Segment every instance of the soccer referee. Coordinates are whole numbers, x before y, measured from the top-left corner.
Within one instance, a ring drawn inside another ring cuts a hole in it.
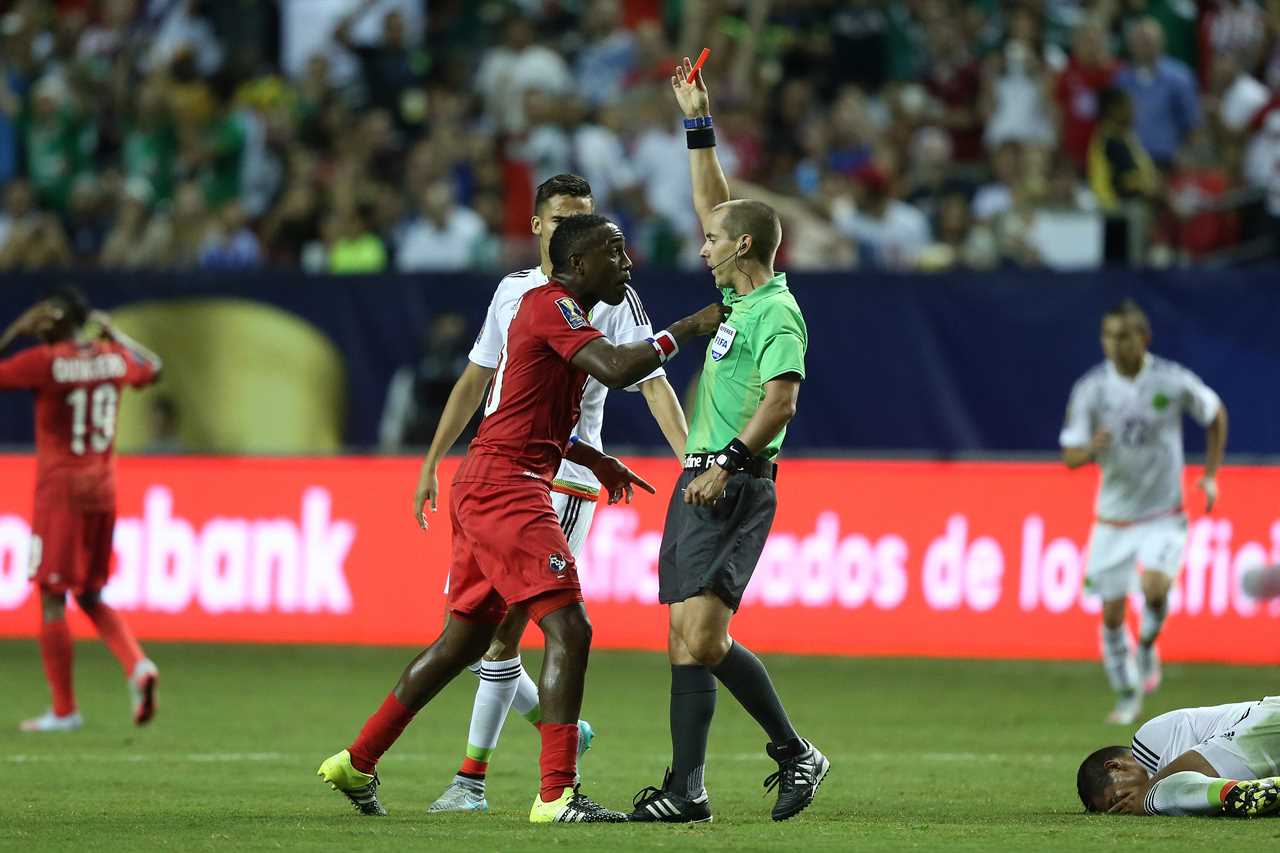
[[[709,345],[692,417],[684,467],[668,508],[659,563],[659,599],[670,606],[668,649],[672,675],[670,709],[673,758],[661,788],[647,787],[636,796],[631,820],[683,823],[709,821],[712,816],[703,780],[707,740],[716,700],[717,681],[723,684],[769,735],[768,753],[780,766],[764,783],[779,790],[772,818],[784,821],[806,808],[829,769],[829,760],[796,732],[760,659],[729,636],[729,626],[761,554],[776,510],[776,459],[788,424],[795,412],[807,344],[807,328],[784,275],[772,269],[782,232],[778,216],[768,205],[752,200],[732,200],[716,154],[707,90],[700,74],[687,83],[692,67],[687,56],[670,81],[685,117],[695,206],[706,235],[701,252],[732,311]]]

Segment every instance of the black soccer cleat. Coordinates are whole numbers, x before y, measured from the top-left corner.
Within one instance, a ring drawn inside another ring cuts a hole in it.
[[[819,786],[829,771],[831,762],[808,741],[800,740],[804,751],[794,750],[799,754],[789,755],[786,747],[778,747],[773,744],[766,745],[766,752],[779,764],[779,769],[764,780],[765,791],[778,787],[778,798],[772,811],[772,819],[776,821],[787,820],[804,810],[812,801]]]
[[[647,786],[633,797],[633,810],[628,819],[633,822],[693,823],[711,822],[713,818],[709,805],[709,799],[705,790],[698,798],[693,800],[667,790],[672,775],[669,768],[665,773],[662,787]]]

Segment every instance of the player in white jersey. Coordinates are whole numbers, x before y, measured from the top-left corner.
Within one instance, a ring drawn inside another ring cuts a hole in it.
[[[546,283],[551,266],[547,250],[554,230],[563,218],[593,211],[590,185],[577,175],[557,175],[538,187],[530,230],[539,238],[541,266],[510,274],[502,280],[491,301],[483,327],[469,356],[469,363],[452,390],[423,464],[413,506],[419,524],[426,529],[425,504],[434,512],[439,493],[436,468],[480,406],[489,382],[493,381],[509,325],[523,294]],[[536,726],[539,720],[537,685],[523,669],[518,647],[529,618],[522,608],[514,607],[500,626],[489,650],[471,669],[480,679],[471,719],[466,754],[454,780],[428,811],[488,811],[485,783],[488,762],[511,706]],[[552,486],[552,500],[574,557],[580,559],[599,493],[599,482],[589,470],[566,460],[562,463]],[[687,435],[687,425],[681,406],[661,367],[627,390],[640,390],[673,452],[681,459]],[[602,303],[592,310],[590,321],[616,345],[643,340],[654,333],[639,297],[628,285],[626,299],[616,307]],[[588,378],[575,435],[591,447],[602,448],[601,433],[606,387]],[[588,748],[593,732],[585,722],[580,722],[580,754]]]
[[[1274,813],[1280,809],[1280,791],[1274,778],[1280,774],[1280,697],[1267,697],[1261,700],[1175,710],[1153,718],[1138,729],[1129,747],[1118,746],[1104,747],[1088,756],[1077,771],[1077,792],[1088,811],[1174,816],[1224,814],[1246,816]]]
[[[1151,334],[1148,318],[1137,304],[1128,299],[1103,315],[1102,346],[1107,359],[1078,380],[1072,391],[1060,439],[1065,463],[1072,469],[1095,461],[1103,469],[1089,545],[1085,585],[1103,600],[1101,638],[1104,669],[1118,701],[1108,721],[1128,725],[1138,717],[1143,694],[1157,688],[1162,674],[1155,644],[1166,615],[1168,592],[1182,564],[1187,526],[1182,493],[1183,466],[1182,419],[1185,413],[1207,429],[1206,472],[1198,484],[1206,496],[1206,511],[1212,510],[1217,494],[1216,473],[1222,459],[1227,433],[1227,414],[1218,396],[1189,369],[1148,353]],[[1143,568],[1139,584],[1145,600],[1136,652],[1126,624],[1126,598],[1138,582],[1137,564]]]

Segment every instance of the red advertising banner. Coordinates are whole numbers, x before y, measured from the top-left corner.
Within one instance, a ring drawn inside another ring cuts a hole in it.
[[[736,637],[760,651],[830,654],[1034,658],[1093,658],[1097,655],[1099,602],[1081,592],[1096,471],[1070,472],[1054,464],[882,462],[786,459],[778,482],[780,510],[733,631]],[[257,642],[308,642],[421,645],[434,638],[441,623],[450,534],[444,503],[426,534],[415,525],[410,504],[419,462],[402,458],[132,458],[120,459],[114,574],[105,594],[144,638]],[[1248,567],[1280,560],[1280,468],[1228,467],[1219,477],[1223,497],[1213,515],[1204,515],[1188,471],[1190,523],[1185,565],[1175,587],[1162,649],[1165,659],[1280,663],[1280,645],[1234,641],[1241,636],[1273,636],[1280,623],[1280,601],[1259,603],[1240,593],[1238,575]],[[627,506],[599,507],[579,566],[599,647],[664,649],[666,611],[657,602],[657,554],[666,500],[678,472],[672,459],[626,460],[660,490]],[[34,462],[26,457],[0,455],[0,636],[33,636],[38,622],[38,597],[27,578]],[[77,615],[76,630],[87,636],[92,627]],[[440,481],[446,485],[454,466],[446,462]]]

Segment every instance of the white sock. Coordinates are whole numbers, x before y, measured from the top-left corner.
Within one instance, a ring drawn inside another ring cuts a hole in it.
[[[1147,794],[1145,801],[1146,812],[1152,815],[1175,816],[1212,815],[1221,813],[1223,806],[1222,797],[1224,789],[1235,784],[1232,780],[1209,777],[1195,771],[1184,771],[1172,774],[1153,785]]]
[[[532,724],[537,725],[540,721],[540,710],[538,690],[538,686],[527,673],[522,670],[521,675],[517,683],[515,697],[513,703],[514,709]]]
[[[1154,643],[1160,632],[1168,612],[1167,598],[1161,609],[1157,610],[1151,607],[1149,603],[1144,604],[1140,624],[1139,638],[1141,643],[1148,646]]]
[[[519,658],[505,661],[492,661],[484,660],[480,662],[480,681],[473,704],[466,753],[467,759],[455,781],[483,791],[484,775],[492,751],[496,748],[501,730],[515,694],[517,681],[524,671]]]
[[[1118,693],[1127,693],[1135,691],[1137,687],[1138,675],[1133,653],[1133,639],[1127,627],[1123,625],[1117,628],[1109,628],[1104,624],[1101,628],[1101,642],[1104,669],[1112,689]]]

